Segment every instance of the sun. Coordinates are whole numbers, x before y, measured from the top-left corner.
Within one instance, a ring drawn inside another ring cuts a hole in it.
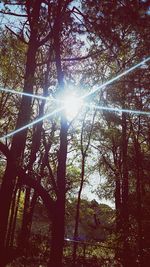
[[[62,101],[64,108],[67,119],[70,120],[74,119],[78,114],[81,109],[81,108],[83,104],[83,100],[79,97],[77,96],[73,93],[69,94],[69,93],[63,96]]]

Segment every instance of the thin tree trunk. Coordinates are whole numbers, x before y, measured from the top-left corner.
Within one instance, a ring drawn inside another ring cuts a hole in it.
[[[76,241],[78,238],[78,233],[79,223],[80,211],[81,195],[83,187],[84,181],[85,165],[85,156],[84,154],[82,160],[81,175],[81,179],[80,188],[78,193],[77,204],[76,211],[75,222],[74,237],[74,241]],[[78,243],[76,242],[74,242],[73,245],[73,262],[72,266],[75,267],[76,263],[76,259],[77,249]]]
[[[34,192],[31,202],[29,212],[29,218],[28,222],[29,220],[28,225],[28,239],[30,236],[31,231],[33,216],[34,212],[36,203],[38,198],[38,194],[35,192]]]
[[[12,230],[10,242],[10,247],[14,246],[13,245],[15,235],[15,231],[17,219],[17,215],[18,211],[20,198],[21,192],[21,187],[18,191],[18,195],[17,198],[15,211],[13,223],[12,228]]]
[[[121,184],[119,172],[117,176],[116,175],[115,184],[115,202],[116,218],[116,232],[119,233],[120,233],[121,227],[122,227],[121,212]]]
[[[11,239],[12,231],[13,223],[15,215],[16,204],[17,190],[18,190],[17,186],[16,186],[13,196],[12,202],[11,205],[10,214],[9,225],[7,233],[6,246],[8,249],[9,245]]]
[[[143,265],[143,238],[142,240],[143,236],[142,223],[142,207],[141,203],[142,205],[141,196],[141,182],[139,166],[140,166],[138,162],[137,173],[137,177],[136,186],[137,202],[137,215],[138,231],[138,254],[139,266],[142,267]]]
[[[20,233],[19,242],[19,247],[23,248],[21,249],[26,249],[28,246],[28,242],[29,238],[28,233],[29,215],[30,199],[30,197],[31,189],[27,187],[25,193],[24,210],[23,212],[22,225]]]
[[[134,138],[135,155],[136,159],[136,190],[137,208],[137,215],[138,233],[138,250],[137,257],[138,255],[139,266],[142,267],[143,265],[143,235],[142,218],[142,202],[141,185],[141,176],[143,172],[142,169],[142,162],[141,151],[140,144],[139,143],[133,132]]]
[[[118,249],[121,245],[122,239],[122,222],[123,224],[122,220],[121,205],[122,205],[121,198],[121,181],[119,172],[116,176],[115,181],[115,202],[116,218],[116,231],[117,243],[117,247],[118,247],[115,251],[115,256],[116,260],[120,262],[121,255],[121,251]]]

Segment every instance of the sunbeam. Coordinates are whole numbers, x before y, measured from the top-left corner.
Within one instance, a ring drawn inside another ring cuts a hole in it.
[[[3,91],[7,93],[16,94],[23,96],[32,97],[30,98],[35,98],[43,100],[47,100],[48,97],[46,97],[38,95],[28,93],[16,91],[11,89],[0,87],[0,91]]]
[[[107,81],[101,85],[97,88],[93,89],[92,91],[87,93],[88,94],[84,94],[81,98],[83,99],[95,93],[101,89],[117,80],[131,72],[136,69],[143,65],[147,62],[150,61],[150,57],[148,57],[137,64],[126,70],[120,74]]]
[[[90,104],[85,103],[84,105],[90,108],[95,109],[108,111],[119,112],[129,113],[133,114],[144,115],[150,116],[150,112],[146,111],[134,110],[126,109],[116,108],[104,106],[102,106]]]
[[[93,94],[101,89],[106,86],[112,83],[122,77],[126,75],[136,69],[140,67],[146,63],[146,62],[150,61],[150,57],[149,57],[145,59],[133,66],[127,70],[123,72],[115,77],[107,81],[101,85],[97,88],[93,89],[92,91],[87,93],[88,94],[85,94],[81,97],[79,98],[83,99]],[[29,97],[45,100],[48,100],[49,98],[50,97],[46,97],[38,95],[22,92],[16,91],[11,89],[0,87],[0,91],[5,91],[3,92],[9,93],[23,95]],[[57,102],[60,100],[52,98],[51,99],[53,101],[57,101]],[[61,100],[60,102],[62,102]]]
[[[0,140],[2,140],[10,137],[13,136],[13,135],[18,133],[28,128],[29,128],[45,119],[46,119],[61,111],[64,107],[59,107],[61,108],[56,109],[52,112],[45,115],[40,118],[37,119],[32,122],[17,129],[7,134],[2,137],[0,137]]]
[[[124,112],[128,113],[145,115],[150,116],[150,112],[142,111],[138,110],[122,109],[109,107],[103,106],[99,106],[91,104],[87,104],[82,101],[82,100],[95,93],[104,87],[112,83],[122,77],[126,75],[139,67],[143,65],[147,62],[150,61],[150,57],[148,57],[132,67],[113,78],[107,81],[101,85],[97,88],[94,89],[90,92],[75,100],[80,103],[80,107],[84,105],[88,106],[95,109],[117,112]],[[0,91],[3,91],[7,93],[17,94],[39,99],[49,101],[54,101],[58,102],[62,104],[60,108],[56,109],[52,112],[45,115],[38,119],[37,119],[30,123],[21,127],[21,128],[15,130],[7,134],[2,137],[0,137],[0,140],[10,137],[28,128],[29,128],[43,120],[48,118],[64,109],[69,113],[68,107],[68,105],[71,111],[72,105],[67,101],[67,105],[65,99],[60,100],[58,99],[51,98],[33,94],[22,92],[20,92],[6,88],[0,87]],[[77,105],[74,102],[75,106]]]

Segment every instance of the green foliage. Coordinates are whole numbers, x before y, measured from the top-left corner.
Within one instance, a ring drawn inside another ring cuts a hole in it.
[[[25,58],[27,47],[27,46],[16,37],[8,31],[4,30],[1,33],[0,40],[1,38],[0,45],[0,63],[1,61],[0,68],[0,80],[1,86],[4,86],[16,89],[18,86],[19,90],[23,85],[23,81],[25,65]]]
[[[114,226],[114,212],[109,206],[102,204],[98,204],[95,200],[91,201],[91,202],[85,199],[82,199],[81,202],[80,210],[79,229],[79,238],[80,240],[91,241],[99,241],[106,240],[106,239],[112,231],[112,230]],[[75,221],[76,201],[77,201],[74,197],[73,199],[68,201],[67,203],[66,218],[66,236],[70,238],[71,240],[73,237],[74,227]]]
[[[56,1],[49,1],[49,8],[46,2],[42,4],[38,22],[31,26],[35,1],[31,3],[28,10],[24,5],[25,1],[17,1],[21,6],[23,14],[28,13],[30,20],[24,24],[19,24],[20,28],[16,32],[19,38],[8,30],[2,30],[0,37],[0,85],[22,91],[24,83],[28,45],[23,43],[21,39],[30,40],[32,29],[37,30],[37,41],[39,42],[50,33],[46,43],[37,49],[36,62],[31,62],[29,66],[36,64],[35,77],[29,77],[33,84],[33,93],[53,96],[57,96],[59,91],[57,77],[60,79],[58,71],[58,62],[62,58],[62,66],[64,79],[66,87],[70,84],[81,85],[81,95],[92,90],[93,86],[100,84],[126,69],[135,64],[150,54],[149,31],[150,24],[149,19],[149,1],[84,1],[79,1],[81,5],[81,13],[73,1],[62,1],[64,10],[67,2],[68,7],[62,16],[62,23],[59,34],[55,20],[57,16],[57,8]],[[149,173],[150,144],[149,119],[145,116],[128,113],[123,117],[122,111],[118,112],[104,111],[97,112],[93,120],[93,110],[92,105],[86,112],[85,119],[83,124],[83,113],[79,114],[79,120],[69,126],[68,143],[69,151],[67,157],[67,169],[66,180],[63,184],[67,193],[66,210],[66,237],[73,238],[75,212],[77,199],[73,198],[80,184],[81,168],[81,150],[85,151],[90,137],[90,143],[86,154],[87,164],[85,168],[85,180],[89,182],[89,174],[95,176],[99,172],[102,178],[100,183],[97,187],[97,193],[100,198],[115,200],[116,212],[106,205],[99,204],[95,201],[81,200],[79,228],[80,241],[86,241],[94,243],[87,246],[86,266],[118,266],[113,260],[118,248],[123,249],[123,234],[122,230],[123,220],[119,230],[116,226],[118,217],[122,220],[124,204],[124,189],[128,190],[128,204],[125,211],[129,214],[129,244],[134,261],[138,262],[140,254],[143,250],[143,261],[144,267],[149,258],[149,230],[150,214],[149,210],[150,198]],[[60,150],[60,126],[59,113],[42,124],[39,124],[28,131],[24,155],[21,159],[22,166],[27,173],[48,192],[49,196],[57,203],[58,195],[58,185],[60,181],[57,180]],[[149,83],[149,68],[148,63],[140,68],[116,81],[95,94],[87,97],[87,103],[123,109],[148,111],[150,95],[148,87]],[[47,263],[48,259],[51,224],[41,201],[38,199],[35,207],[32,225],[32,230],[27,255],[15,262],[19,266],[26,265],[31,266],[36,264],[41,265]],[[20,97],[0,92],[0,98],[1,136],[13,130],[17,120],[20,106]],[[45,105],[44,101],[32,100],[32,111],[29,120],[33,120],[56,108],[56,102]],[[22,221],[23,211],[25,204],[25,195],[22,191],[17,216],[17,225],[16,230],[19,232]],[[71,246],[66,244],[64,255],[64,266],[71,263]],[[81,242],[78,249],[78,266],[82,266],[84,262],[84,250]],[[86,51],[90,55],[82,61],[71,61],[70,58],[83,56]],[[11,11],[7,4],[11,4],[11,1],[3,1],[5,13]],[[60,41],[60,54],[56,54],[55,37],[58,37],[57,46]],[[0,166],[0,178],[4,172],[6,164]],[[124,181],[126,177],[129,182],[125,189]],[[31,191],[29,202],[31,201],[33,192]],[[5,144],[11,147],[8,139]],[[142,248],[140,252],[140,238]],[[125,178],[125,166],[127,175]],[[126,158],[124,157],[126,148]],[[16,243],[18,237],[16,233]]]

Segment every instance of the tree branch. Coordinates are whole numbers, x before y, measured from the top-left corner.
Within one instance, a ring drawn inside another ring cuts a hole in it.
[[[62,62],[69,61],[76,61],[85,60],[93,56],[95,56],[99,54],[99,53],[103,51],[97,51],[97,52],[89,54],[84,56],[78,57],[66,58],[62,58],[61,60]],[[41,62],[37,63],[37,66],[41,66],[42,65],[47,64],[47,61],[43,61],[45,62]],[[51,61],[51,62],[55,62],[57,60],[54,59],[52,60]]]
[[[6,28],[7,29],[14,35],[23,42],[23,43],[28,44],[23,37],[22,35],[22,37],[16,33],[11,29],[7,26],[5,26]]]
[[[46,43],[52,36],[53,35],[52,32],[50,32],[46,35],[48,36],[45,36],[42,40],[38,42],[37,46],[39,47]]]
[[[40,183],[31,177],[27,174],[26,174],[24,170],[20,168],[17,173],[19,177],[19,185],[26,185],[34,189],[42,199],[44,204],[47,209],[49,217],[52,219],[55,211],[55,201],[54,201],[46,190],[47,189],[44,189]]]
[[[6,12],[1,10],[0,13],[5,15],[9,15],[19,17],[23,17],[27,18],[28,16],[24,14],[21,15],[21,14],[10,12]]]

